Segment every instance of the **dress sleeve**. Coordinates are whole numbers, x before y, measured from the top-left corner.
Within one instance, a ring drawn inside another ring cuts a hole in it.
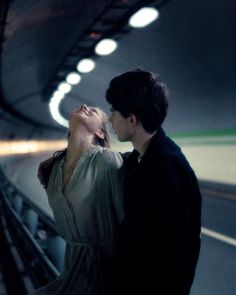
[[[90,168],[83,177],[83,183],[87,183],[86,187],[83,188],[83,193],[81,194],[82,200],[80,197],[76,198],[77,205],[73,207],[76,208],[76,213],[75,221],[77,224],[77,229],[80,234],[80,240],[90,244],[95,242],[101,246],[106,244],[113,244],[117,236],[117,233],[124,216],[122,171],[121,170],[123,161],[120,155],[107,148],[104,148],[97,152],[91,160]],[[86,177],[88,177],[89,181],[86,181]]]

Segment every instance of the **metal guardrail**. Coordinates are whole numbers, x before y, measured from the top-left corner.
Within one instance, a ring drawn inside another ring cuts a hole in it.
[[[18,189],[13,185],[0,168],[0,174],[1,182],[0,186],[2,198],[2,205],[5,219],[8,231],[23,263],[25,271],[32,282],[35,288],[37,288],[46,284],[54,279],[59,275],[63,268],[64,261],[65,243],[64,239],[59,236],[54,222],[50,216],[49,216],[41,210],[32,202]]]

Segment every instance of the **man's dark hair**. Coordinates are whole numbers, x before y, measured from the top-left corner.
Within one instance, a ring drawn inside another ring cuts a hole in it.
[[[124,73],[112,79],[106,93],[106,99],[113,109],[119,111],[126,119],[132,112],[142,124],[144,129],[148,132],[151,133],[157,130],[162,124],[166,116],[168,107],[168,92],[167,88],[158,75],[141,69],[136,69]]]

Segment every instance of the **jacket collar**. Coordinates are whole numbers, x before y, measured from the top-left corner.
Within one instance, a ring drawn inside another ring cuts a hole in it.
[[[164,130],[160,127],[152,138],[150,143],[142,158],[142,161],[145,157],[145,159],[149,157],[149,153],[150,154],[150,156],[155,149],[155,153],[159,150],[161,149],[166,137]],[[138,162],[139,153],[138,151],[134,149],[129,156],[126,164],[132,166],[139,163]]]
[[[152,150],[154,150],[156,151],[161,149],[164,142],[166,138],[166,135],[163,129],[160,127],[157,131],[155,135],[153,136],[149,145],[147,148],[146,152],[144,154],[143,158],[145,155],[145,154],[149,154]]]

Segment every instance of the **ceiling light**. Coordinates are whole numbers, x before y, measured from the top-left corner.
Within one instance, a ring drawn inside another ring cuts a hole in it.
[[[65,82],[61,82],[58,87],[58,90],[61,92],[65,94],[70,92],[72,88],[71,85]]]
[[[50,101],[49,106],[49,108],[51,115],[55,121],[56,121],[61,125],[68,128],[69,127],[68,120],[67,120],[63,117],[61,115],[59,111],[59,106],[63,98],[60,98],[59,95],[53,95],[53,96]]]
[[[117,42],[111,39],[104,39],[102,40],[97,44],[95,48],[95,52],[99,55],[108,55],[112,53],[117,47]]]
[[[64,93],[57,90],[57,92],[56,90],[53,94],[53,97],[55,97],[59,99],[60,99],[64,98],[65,94]]]
[[[81,79],[81,76],[76,72],[72,72],[68,74],[66,78],[66,82],[71,85],[75,85],[79,83]]]
[[[95,68],[95,63],[92,59],[86,58],[81,60],[80,60],[77,65],[77,70],[82,73],[87,73],[91,71]]]
[[[129,20],[129,25],[132,27],[136,28],[140,28],[144,27],[148,25],[158,18],[159,14],[158,10],[154,8],[149,7],[145,7],[138,10],[134,15],[133,14]]]

